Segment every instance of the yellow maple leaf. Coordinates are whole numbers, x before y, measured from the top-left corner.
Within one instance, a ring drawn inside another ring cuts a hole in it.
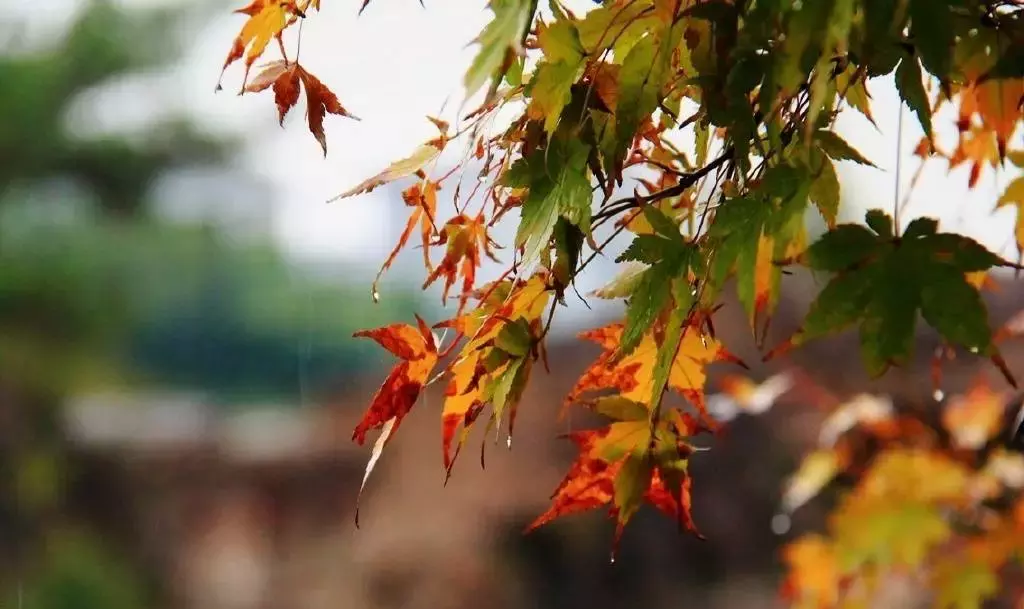
[[[289,17],[300,12],[294,0],[254,0],[248,5],[234,12],[247,15],[248,19],[236,37],[225,61],[222,72],[233,63],[245,56],[246,71],[242,86],[244,90],[251,66],[264,52],[272,39],[279,36],[289,23]]]
[[[579,337],[598,343],[605,351],[583,374],[565,400],[566,405],[576,402],[587,392],[612,388],[617,389],[622,397],[636,402],[648,404],[654,399],[654,371],[659,345],[655,339],[653,330],[646,333],[637,347],[629,354],[619,359],[615,358],[624,328],[621,323],[616,323],[582,333]],[[669,371],[668,386],[688,400],[703,414],[707,414],[704,398],[707,365],[717,361],[739,361],[716,340],[702,333],[696,325],[691,325],[680,340],[676,356]]]
[[[1008,206],[1015,206],[1017,213],[1015,227],[1015,236],[1018,247],[1023,254],[1024,252],[1024,177],[1018,177],[1009,184],[1006,189],[997,201],[997,208]]]
[[[782,587],[782,596],[796,607],[833,607],[838,603],[840,594],[841,574],[837,564],[834,548],[831,542],[825,537],[811,534],[802,537],[782,548],[782,557],[789,570]]]

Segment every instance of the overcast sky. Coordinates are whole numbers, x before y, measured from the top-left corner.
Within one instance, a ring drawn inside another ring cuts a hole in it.
[[[304,101],[290,113],[283,130],[277,126],[272,94],[235,96],[242,74],[241,61],[228,71],[223,92],[213,93],[223,59],[245,16],[230,14],[231,3],[212,21],[198,22],[182,33],[188,49],[174,75],[156,76],[131,86],[149,91],[149,95],[127,96],[115,87],[117,103],[92,103],[86,109],[99,129],[117,129],[142,124],[162,108],[185,108],[211,129],[249,134],[244,163],[274,184],[274,232],[281,245],[295,255],[377,266],[393,245],[407,212],[394,187],[328,205],[325,200],[375,173],[437,133],[424,116],[436,114],[453,121],[462,99],[461,79],[476,49],[468,45],[488,18],[484,0],[427,0],[425,11],[416,0],[374,0],[360,18],[355,15],[361,0],[323,0],[323,10],[304,23],[301,62],[335,91],[348,110],[363,119],[359,122],[331,116],[325,120],[330,155],[326,159],[303,123]],[[911,112],[904,110],[902,143],[895,141],[900,105],[890,80],[869,83],[878,130],[854,112],[840,118],[839,130],[851,143],[879,165],[879,170],[842,162],[839,173],[850,204],[845,217],[859,221],[866,206],[892,209],[897,151],[902,155],[903,191],[920,164],[910,153],[922,134]],[[1011,258],[1016,255],[1012,241],[1013,209],[991,212],[996,198],[1010,178],[986,170],[974,191],[966,189],[966,166],[948,175],[942,162],[933,160],[913,194],[904,218],[925,215],[939,216],[942,228],[968,233]],[[22,17],[22,34],[30,41],[56,36],[79,0],[49,0],[32,3],[19,0],[0,0],[4,15]],[[567,0],[562,3],[581,12],[593,6],[590,0]],[[937,129],[948,137],[953,127],[948,117],[936,120]],[[167,4],[167,0],[117,0],[124,5]],[[605,266],[585,288],[602,282],[611,266]],[[419,252],[412,251],[402,258],[412,264],[420,257]],[[1020,148],[1021,132],[1014,139]]]

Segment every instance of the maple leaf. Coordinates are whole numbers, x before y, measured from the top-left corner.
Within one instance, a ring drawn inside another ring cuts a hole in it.
[[[645,409],[639,406],[640,419],[615,422],[602,429],[573,432],[566,436],[577,445],[580,454],[552,495],[552,506],[527,526],[527,533],[560,517],[610,505],[609,514],[617,520],[612,546],[613,560],[625,526],[644,501],[648,502],[678,522],[681,527],[701,537],[691,515],[691,478],[686,472],[687,459],[692,449],[683,439],[696,430],[691,420],[679,417],[676,422],[659,422],[652,439],[652,428]]]
[[[252,82],[245,86],[245,92],[260,92],[272,86],[279,115],[279,123],[283,125],[284,118],[292,107],[297,103],[300,95],[300,86],[305,89],[307,102],[307,120],[309,129],[320,144],[326,157],[327,146],[323,123],[326,113],[333,114],[359,120],[345,109],[334,94],[313,75],[297,63],[290,63],[284,60],[269,63],[264,69]]]
[[[442,121],[430,120],[441,130],[441,135],[417,147],[409,157],[395,162],[390,165],[383,171],[361,182],[354,187],[330,199],[331,202],[356,195],[368,193],[381,185],[418,173],[436,159],[444,149],[448,141],[446,133],[447,124]]]
[[[510,443],[518,403],[530,372],[537,337],[538,321],[549,301],[550,295],[546,273],[537,273],[528,280],[515,282],[506,280],[483,289],[483,296],[477,309],[440,324],[455,329],[469,338],[450,369],[451,373],[441,417],[444,465],[449,474],[472,426],[487,404],[492,404],[491,424],[497,426],[506,410],[509,414],[508,437]],[[453,453],[452,445],[461,425],[462,430]]]
[[[1010,183],[997,201],[997,208],[1005,206],[1012,206],[1016,207],[1015,237],[1020,252],[1024,255],[1024,177],[1018,177]]]
[[[395,324],[375,329],[355,332],[354,336],[371,338],[403,361],[393,368],[375,395],[369,407],[353,432],[352,439],[362,446],[368,430],[380,428],[381,433],[374,445],[356,500],[355,522],[358,527],[360,498],[367,482],[384,449],[405,416],[413,407],[438,360],[437,344],[433,332],[417,314],[417,328],[404,324]]]
[[[989,356],[1011,384],[1015,383],[992,340],[985,307],[977,289],[967,281],[966,274],[1008,264],[972,239],[952,233],[939,233],[937,220],[916,218],[898,239],[893,233],[892,219],[880,210],[870,210],[866,215],[867,227],[851,224],[839,225],[824,235],[799,258],[812,269],[837,273],[812,304],[800,331],[767,355],[768,359],[812,338],[839,332],[859,322],[863,358],[872,376],[883,374],[891,365],[906,362],[912,353],[912,341],[917,311],[949,342]]]
[[[940,559],[933,571],[932,584],[937,593],[936,603],[940,608],[967,609],[983,606],[983,601],[997,593],[1000,587],[998,575],[992,567],[984,561],[968,556],[948,555]]]
[[[893,449],[879,455],[857,485],[832,516],[830,524],[834,532],[841,566],[851,569],[867,564],[887,564],[913,568],[921,565],[929,551],[953,535],[949,522],[944,513],[944,508],[955,505],[966,497],[970,479],[969,471],[958,463],[941,455],[918,449]]]
[[[614,323],[609,325],[581,333],[580,338],[598,343],[605,351],[581,376],[565,400],[566,406],[577,401],[587,392],[605,389],[617,389],[623,397],[643,403],[650,403],[654,398],[654,374],[659,347],[652,331],[644,334],[636,349],[624,357],[616,358],[624,328],[622,323]],[[668,386],[690,401],[702,414],[707,415],[704,398],[707,364],[719,361],[740,362],[737,358],[726,350],[717,340],[704,334],[697,325],[691,325],[679,340],[676,354],[669,369]]]
[[[981,127],[995,136],[999,160],[1005,156],[1006,146],[1016,130],[1022,116],[1022,102],[1024,98],[1024,78],[1009,78],[989,79],[985,76],[1001,56],[997,51],[1006,48],[1008,41],[1002,38],[993,29],[981,28],[977,35],[962,37],[956,51],[965,83],[957,88],[960,97],[958,125],[961,131],[967,130],[976,116],[980,119]]]
[[[429,253],[431,237],[437,230],[434,224],[434,216],[436,212],[439,183],[431,181],[425,181],[411,186],[402,192],[402,197],[405,204],[413,209],[395,247],[390,253],[376,275],[372,288],[372,294],[378,294],[377,286],[381,276],[391,265],[398,254],[406,244],[419,220],[421,228],[422,252],[425,266],[429,273],[432,269]]]
[[[513,62],[514,58],[522,52],[522,42],[528,31],[537,6],[537,0],[490,0],[489,7],[494,13],[494,18],[482,31],[476,42],[480,43],[480,48],[465,76],[464,81],[467,97],[472,96],[490,79],[492,83],[485,99],[489,102],[493,97],[501,80]]]
[[[782,597],[796,606],[822,608],[835,606],[840,598],[843,577],[838,565],[833,544],[826,538],[820,535],[806,535],[783,547],[782,554],[783,559],[790,569],[782,587]]]
[[[720,205],[715,214],[715,220],[707,232],[716,254],[710,264],[712,281],[717,287],[722,285],[734,269],[737,282],[737,293],[753,329],[761,328],[759,344],[766,333],[771,312],[777,304],[782,270],[774,261],[784,259],[799,251],[805,237],[803,215],[813,183],[814,172],[787,165],[777,165],[767,172],[750,196],[732,198]]]
[[[1002,427],[1006,404],[1010,397],[1010,392],[995,392],[984,379],[979,377],[964,395],[954,397],[946,404],[941,416],[943,425],[951,436],[954,446],[970,450],[977,450],[986,444]]]
[[[381,428],[388,420],[395,419],[395,428],[415,403],[438,359],[437,347],[433,333],[423,320],[417,316],[417,328],[406,324],[393,324],[375,329],[358,331],[353,336],[370,338],[402,360],[390,373],[374,397],[370,406],[353,432],[353,438],[359,445],[364,443],[366,434],[370,429]]]
[[[488,236],[485,220],[482,214],[473,219],[463,213],[446,223],[434,245],[447,245],[444,259],[428,276],[421,287],[425,289],[443,275],[445,280],[442,296],[442,303],[446,302],[451,287],[455,282],[457,273],[463,276],[463,283],[457,312],[461,312],[470,296],[474,285],[476,269],[481,265],[481,250],[493,261],[499,262],[491,249],[496,243]]]
[[[971,189],[976,186],[981,174],[981,170],[987,165],[993,168],[998,167],[1000,160],[1000,154],[997,143],[996,135],[992,132],[978,127],[972,127],[969,131],[960,133],[959,144],[949,159],[950,170],[967,161],[971,163],[968,185]]]
[[[248,19],[235,39],[223,66],[221,75],[231,64],[245,56],[246,70],[242,85],[244,89],[251,66],[264,52],[271,39],[279,37],[287,25],[289,16],[299,12],[294,0],[253,0],[250,4],[234,12],[249,15]]]

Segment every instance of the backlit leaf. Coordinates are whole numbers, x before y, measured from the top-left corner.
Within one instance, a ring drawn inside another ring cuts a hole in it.
[[[997,201],[997,207],[1010,206],[1016,207],[1016,214],[1015,235],[1018,247],[1024,253],[1024,177],[1018,177],[1010,183]]]
[[[483,30],[478,39],[480,48],[464,78],[467,97],[473,95],[489,80],[493,81],[492,92],[521,49],[522,38],[529,27],[537,4],[537,0],[490,0],[489,7],[494,13],[494,18]]]

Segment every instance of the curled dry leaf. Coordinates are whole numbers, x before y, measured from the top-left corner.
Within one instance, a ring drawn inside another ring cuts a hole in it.
[[[377,286],[380,278],[391,265],[399,252],[403,249],[415,228],[417,222],[420,222],[422,251],[424,264],[428,272],[432,270],[432,266],[429,253],[432,235],[437,232],[434,220],[437,204],[437,193],[440,187],[437,182],[425,181],[413,185],[403,191],[402,196],[405,205],[412,208],[408,221],[396,245],[378,271],[372,286],[372,294],[378,294]]]
[[[476,271],[481,264],[481,251],[495,262],[499,262],[493,253],[492,247],[497,245],[489,236],[483,215],[472,218],[464,214],[460,214],[446,223],[434,245],[447,245],[445,255],[439,265],[429,274],[422,286],[424,290],[442,276],[445,278],[442,296],[442,304],[446,301],[458,274],[462,275],[463,283],[459,301],[458,313],[462,311],[473,290]]]
[[[443,148],[432,142],[420,146],[408,157],[392,164],[385,170],[363,181],[353,188],[334,197],[329,201],[334,201],[360,194],[368,193],[382,185],[414,174],[422,170],[440,155]]]
[[[279,123],[283,124],[285,116],[298,101],[301,87],[305,89],[307,101],[307,120],[309,129],[320,144],[326,156],[327,150],[326,139],[323,124],[326,112],[358,120],[343,107],[335,95],[323,83],[297,63],[289,63],[284,60],[278,60],[267,65],[264,69],[252,82],[245,86],[246,92],[261,92],[269,87],[273,88],[279,116]]]

